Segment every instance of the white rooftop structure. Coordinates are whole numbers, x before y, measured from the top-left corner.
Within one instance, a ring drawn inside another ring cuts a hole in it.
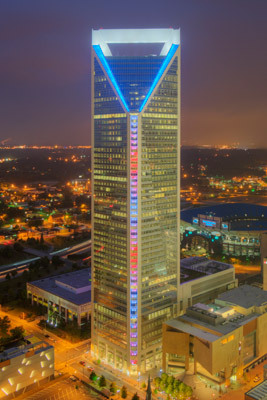
[[[112,56],[110,48],[108,44],[115,44],[146,43],[162,43],[164,44],[160,54],[165,57],[173,44],[180,45],[180,29],[174,29],[170,28],[168,29],[108,29],[92,30],[92,45],[99,45],[102,51],[105,56]]]

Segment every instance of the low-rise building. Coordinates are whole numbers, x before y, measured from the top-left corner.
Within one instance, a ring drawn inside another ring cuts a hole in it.
[[[189,258],[181,259],[180,263],[181,267],[179,292],[178,290],[180,312],[185,311],[187,307],[199,302],[206,302],[215,299],[219,294],[224,292],[237,286],[237,280],[235,277],[235,270],[233,265],[208,259],[204,257],[191,257]]]
[[[5,351],[0,352],[0,398],[10,399],[21,394],[22,393],[50,380],[54,378],[54,347],[43,341],[39,341],[29,344],[24,344],[4,350]]]
[[[78,327],[89,321],[91,313],[91,276],[90,269],[86,268],[81,270],[47,278],[27,283],[27,297],[31,300],[32,304],[38,304],[46,307],[48,315],[48,322],[56,326],[62,318],[66,323],[69,321],[77,321]]]
[[[250,368],[257,360],[266,358],[267,352],[267,343],[266,339],[267,325],[267,292],[252,286],[244,285],[219,295],[214,302],[207,304],[198,303],[188,308],[184,314],[177,318],[166,322],[163,326],[163,369],[169,372],[174,372],[179,368],[189,369],[190,362],[194,364],[194,373],[202,375],[222,387],[231,380],[235,380],[242,376],[244,369]]]

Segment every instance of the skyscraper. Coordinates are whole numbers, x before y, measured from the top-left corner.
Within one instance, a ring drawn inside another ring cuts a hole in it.
[[[104,359],[116,368],[136,374],[161,365],[161,349],[162,323],[177,313],[177,289],[179,285],[179,257],[180,131],[180,30],[168,29],[130,29],[125,30],[93,30],[92,35],[92,145],[93,149],[92,224],[93,314],[92,319],[92,353],[100,359]]]

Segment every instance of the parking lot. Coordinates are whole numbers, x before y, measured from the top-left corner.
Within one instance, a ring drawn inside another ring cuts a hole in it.
[[[74,382],[69,378],[54,384],[45,389],[41,390],[37,393],[28,396],[26,399],[31,400],[72,400],[91,399],[95,400],[99,397],[93,391],[92,393],[78,381]]]

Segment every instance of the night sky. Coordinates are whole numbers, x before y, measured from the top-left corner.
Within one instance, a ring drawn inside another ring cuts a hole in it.
[[[229,144],[237,142],[244,146],[267,146],[267,0],[137,0],[133,1],[107,0],[0,0],[0,140],[10,139],[10,144],[34,144],[85,145],[90,144],[90,48],[91,28],[181,28],[182,48],[182,144]]]

